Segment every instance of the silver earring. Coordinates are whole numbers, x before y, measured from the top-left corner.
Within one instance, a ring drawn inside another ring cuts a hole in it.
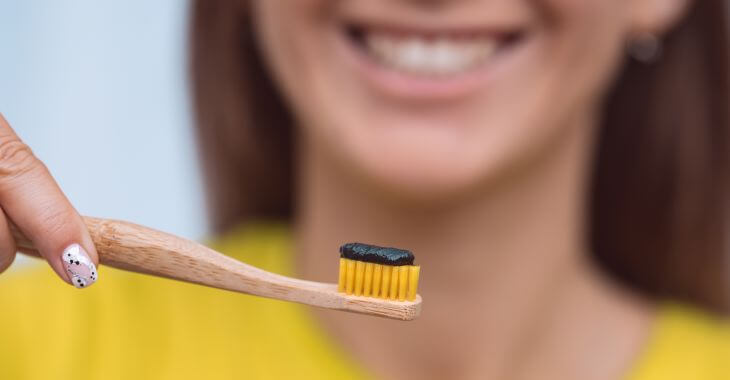
[[[662,48],[662,42],[655,34],[649,33],[641,33],[634,36],[628,43],[627,50],[629,55],[636,60],[646,64],[650,64],[656,62],[661,58]]]

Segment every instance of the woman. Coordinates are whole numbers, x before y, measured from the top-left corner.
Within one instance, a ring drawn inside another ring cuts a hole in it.
[[[271,270],[313,280],[333,281],[337,271],[337,246],[349,240],[410,248],[422,267],[423,315],[411,324],[318,310],[105,269],[97,284],[79,294],[56,286],[47,271],[20,271],[1,277],[2,333],[0,378],[329,378],[652,379],[724,379],[730,376],[730,328],[710,313],[728,311],[727,223],[728,187],[728,43],[724,2],[717,0],[474,1],[408,0],[390,1],[266,0],[235,2],[199,0],[193,6],[193,72],[200,138],[215,226],[225,232],[215,247],[244,261]],[[97,256],[81,220],[43,167],[3,121],[0,199],[5,218],[0,219],[2,263],[10,264],[15,250],[7,228],[10,220],[31,238],[58,275],[69,283],[79,262],[94,273]],[[85,288],[97,279],[82,273]],[[276,218],[286,224],[263,223]]]

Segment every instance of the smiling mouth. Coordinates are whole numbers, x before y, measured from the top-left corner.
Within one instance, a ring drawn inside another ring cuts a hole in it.
[[[357,26],[348,26],[345,33],[354,46],[371,61],[385,69],[412,76],[425,77],[431,79],[444,79],[477,70],[485,66],[492,60],[520,42],[524,33],[518,31],[501,33],[472,31],[464,32],[407,31],[385,28]]]

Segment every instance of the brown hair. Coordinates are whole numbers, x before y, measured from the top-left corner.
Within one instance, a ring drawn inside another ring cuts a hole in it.
[[[730,105],[729,51],[727,11],[723,0],[696,1],[683,21],[665,36],[662,60],[652,64],[627,62],[608,99],[595,162],[591,220],[591,240],[596,259],[606,270],[632,286],[654,296],[678,298],[718,311],[730,310],[730,256],[727,241],[730,180]],[[292,117],[272,82],[256,49],[249,10],[235,1],[195,0],[193,4],[191,36],[192,40],[191,60],[199,142],[208,189],[208,198],[214,228],[219,231],[245,220],[260,218],[290,218],[293,207]]]

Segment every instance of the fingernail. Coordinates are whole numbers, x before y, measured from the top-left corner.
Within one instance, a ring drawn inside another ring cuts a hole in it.
[[[95,266],[84,249],[78,244],[72,244],[66,248],[63,252],[62,258],[64,267],[67,272],[72,283],[77,288],[85,288],[93,284],[98,279],[97,271]]]

